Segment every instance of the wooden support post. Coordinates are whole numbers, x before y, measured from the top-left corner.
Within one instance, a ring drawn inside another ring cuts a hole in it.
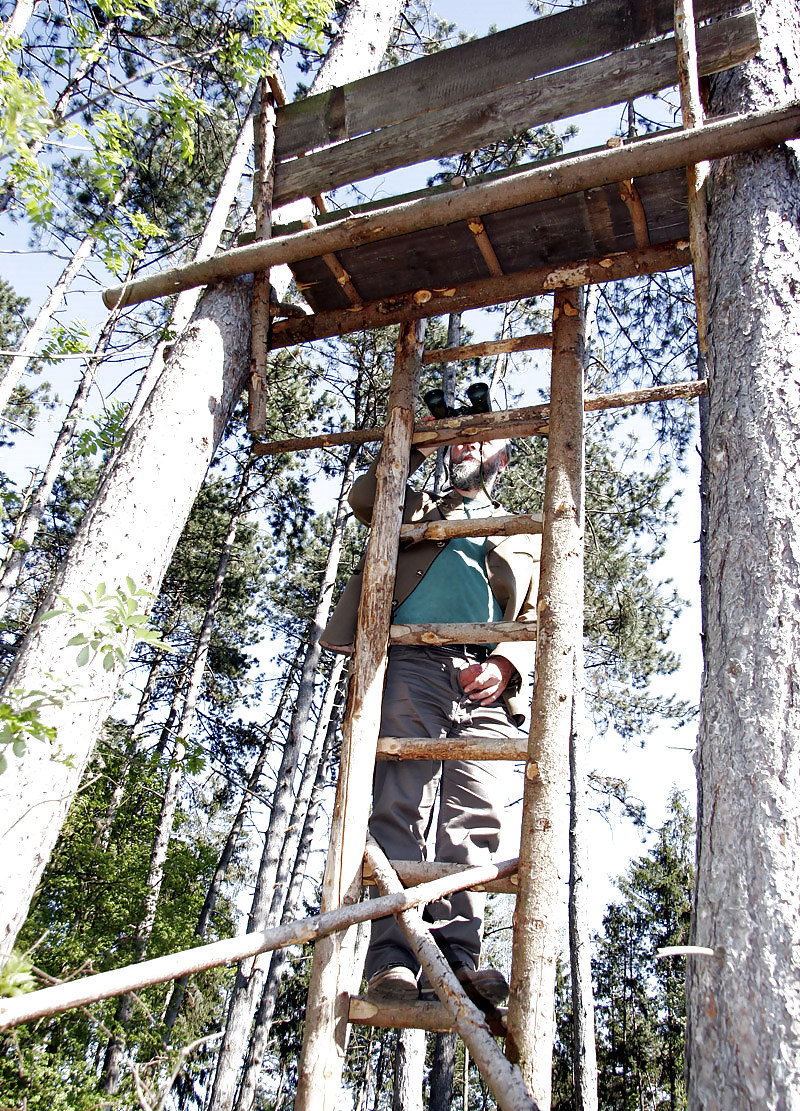
[[[551,386],[551,414],[545,487],[535,684],[524,792],[518,900],[515,917],[507,1045],[509,1059],[519,1062],[529,1090],[543,1109],[550,1107],[552,1054],[554,1031],[554,995],[559,926],[557,918],[563,903],[567,840],[568,745],[570,736],[574,649],[580,635],[575,600],[583,589],[583,507],[582,503],[583,425],[582,295],[576,290],[555,293],[553,317],[553,360]]]
[[[710,163],[702,161],[687,166],[687,185],[689,212],[690,246],[694,265],[694,281],[699,351],[704,357],[707,352],[707,312],[709,289],[709,252],[707,234],[707,204],[706,185]],[[700,93],[693,0],[675,0],[674,12],[676,48],[683,126],[687,129],[703,128],[704,116]]]
[[[468,221],[468,226],[475,239],[476,244],[486,264],[490,275],[495,277],[503,275],[503,270],[482,220],[477,217]]]
[[[343,739],[336,801],[332,820],[331,843],[323,881],[322,910],[358,901],[379,725],[398,544],[414,421],[414,407],[420,374],[424,325],[420,322],[400,327],[386,428],[377,478],[377,492],[364,571],[347,716],[343,725]],[[299,1068],[295,1111],[331,1111],[338,1105],[349,997],[353,989],[352,955],[353,931],[321,941],[316,948],[309,989],[305,1037]]]
[[[353,283],[351,276],[341,263],[335,254],[330,251],[322,255],[323,260],[350,301],[352,306],[361,306],[363,299]]]
[[[620,181],[619,185],[620,197],[628,209],[633,224],[635,240],[637,248],[642,249],[650,247],[650,239],[645,210],[639,193],[632,179]]]
[[[265,376],[270,342],[270,285],[269,268],[254,273],[252,306],[251,355],[248,389],[248,431],[253,432],[264,428],[266,420]],[[255,159],[256,169],[253,185],[253,205],[256,221],[256,238],[260,240],[270,238],[275,161],[275,126],[276,116],[273,95],[267,77],[262,77],[260,88],[260,108],[255,125]]]
[[[396,914],[397,920],[414,952],[441,1000],[452,1016],[454,1028],[470,1051],[501,1111],[538,1111],[537,1106],[526,1090],[520,1071],[506,1059],[492,1036],[483,1013],[467,996],[423,921],[421,914],[416,909]],[[380,892],[384,895],[403,891],[399,879],[381,849],[373,842],[368,842],[365,856]]]

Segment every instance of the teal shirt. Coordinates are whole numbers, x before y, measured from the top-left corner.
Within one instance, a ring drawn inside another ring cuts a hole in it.
[[[485,566],[486,538],[460,538],[449,541],[437,556],[418,585],[396,610],[392,620],[396,623],[481,622],[502,620],[502,611],[490,588]],[[464,499],[463,507],[467,517],[488,515],[489,503],[483,496],[473,499]]]

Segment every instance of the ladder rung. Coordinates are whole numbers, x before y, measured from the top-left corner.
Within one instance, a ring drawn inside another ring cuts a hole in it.
[[[461,864],[432,861],[404,861],[392,860],[390,862],[404,887],[412,887],[463,871],[465,867]],[[471,890],[499,893],[517,894],[517,875],[512,876],[491,880],[482,884],[475,885]],[[369,885],[374,882],[369,867],[365,863],[362,882]]]
[[[524,761],[527,757],[527,738],[511,738],[461,737],[457,738],[379,737],[377,745],[377,759],[389,760],[408,759],[422,759],[499,760]]]
[[[503,621],[490,623],[444,623],[398,624],[390,626],[389,644],[400,644],[407,645],[420,644],[432,646],[452,644],[490,644],[513,641],[531,641],[536,639],[537,627],[535,622]]]
[[[349,1007],[349,1022],[365,1025],[390,1028],[415,1028],[439,1032],[446,1032],[452,1030],[452,1019],[444,1005],[439,1002],[425,1002],[421,1001],[405,1003],[394,1000],[379,1001],[360,996],[351,996]],[[507,1008],[499,1008],[501,1019],[504,1026]]]
[[[427,540],[447,540],[460,537],[473,537],[501,535],[506,536],[520,534],[537,534],[542,532],[542,515],[538,513],[520,515],[431,521],[403,524],[400,531],[401,539],[414,541]]]

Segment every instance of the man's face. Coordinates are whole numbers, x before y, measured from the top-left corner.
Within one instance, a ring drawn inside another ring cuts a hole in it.
[[[484,486],[490,491],[497,477],[505,467],[507,459],[507,440],[493,440],[481,442],[475,441],[451,446],[450,452],[450,480],[455,489],[463,491],[476,491]]]

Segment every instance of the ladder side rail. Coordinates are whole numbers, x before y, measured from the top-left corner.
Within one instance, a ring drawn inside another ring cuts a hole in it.
[[[330,846],[323,882],[322,911],[359,900],[376,748],[380,722],[383,684],[399,536],[414,423],[414,406],[420,375],[424,326],[423,322],[402,326],[398,340],[370,537],[366,556],[351,679],[348,711],[343,726],[343,740],[336,799],[332,821]],[[299,1066],[295,1111],[333,1111],[338,1102],[345,1045],[349,998],[352,989],[354,930],[323,939],[315,948],[308,999],[305,1036]]]
[[[537,607],[539,631],[536,656],[536,673],[524,791],[518,896],[515,917],[506,1053],[521,1066],[529,1091],[544,1108],[550,1105],[556,963],[567,844],[568,745],[570,735],[574,648],[580,633],[576,616],[575,597],[583,588],[583,419],[582,294],[575,290],[555,293],[553,315],[553,359],[551,385],[551,423],[547,457],[540,581]]]
[[[260,240],[270,238],[272,230],[272,216],[275,175],[276,110],[273,93],[266,77],[262,77],[260,83],[260,102],[254,128],[255,171],[253,181],[253,206],[256,222],[256,237]],[[270,337],[270,273],[268,268],[254,273],[251,319],[251,354],[248,384],[248,405],[247,428],[250,433],[266,425],[266,406],[265,383]]]

